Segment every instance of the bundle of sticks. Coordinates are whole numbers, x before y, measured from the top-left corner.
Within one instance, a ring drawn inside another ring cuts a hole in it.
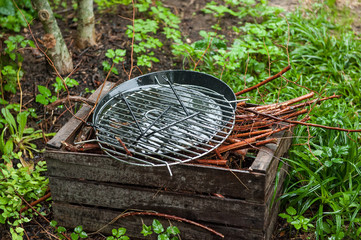
[[[223,144],[209,154],[200,159],[196,159],[191,163],[210,165],[225,166],[234,168],[240,168],[244,167],[244,163],[246,156],[249,152],[256,152],[260,147],[270,143],[277,143],[276,133],[283,131],[290,131],[294,126],[307,122],[310,118],[308,114],[315,104],[328,99],[341,97],[337,95],[323,98],[312,99],[316,93],[311,92],[307,94],[284,102],[258,106],[241,102],[237,104],[235,119],[235,124],[233,130],[230,135]],[[277,78],[290,69],[290,66],[288,66],[277,74],[256,85],[246,89],[240,92],[236,93],[237,96],[255,89],[267,83],[272,80]],[[295,120],[302,115],[304,115],[301,120]]]
[[[337,97],[336,95],[320,99],[310,99],[314,97],[314,91],[305,95],[289,100],[285,102],[259,106],[249,105],[244,102],[238,103],[237,106],[235,118],[235,124],[232,132],[225,142],[212,152],[204,157],[205,158],[194,160],[195,163],[216,165],[223,166],[229,166],[232,162],[232,164],[242,168],[242,163],[237,163],[232,160],[236,159],[244,160],[246,155],[250,151],[257,151],[259,147],[270,143],[277,143],[277,137],[274,137],[275,134],[282,131],[289,131],[298,124],[309,120],[308,112],[309,112],[313,105],[325,100]],[[297,121],[296,120],[300,115],[305,115],[301,120]]]

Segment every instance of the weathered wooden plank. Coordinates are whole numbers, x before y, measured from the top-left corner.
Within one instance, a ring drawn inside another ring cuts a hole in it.
[[[279,211],[280,203],[280,201],[276,201],[278,202],[275,202],[275,205],[271,212],[269,214],[269,220],[266,226],[265,230],[265,234],[264,239],[272,239],[272,236],[277,223],[277,219]]]
[[[266,230],[265,239],[271,239],[272,237],[273,232],[276,226],[281,201],[278,199],[281,195],[283,191],[283,184],[287,175],[288,165],[284,164],[281,169],[279,175],[279,180],[276,193],[275,201],[273,203],[272,198],[274,191],[271,190],[275,188],[275,183],[274,181],[272,187],[268,195],[268,201],[266,205],[266,209],[270,210],[264,214],[267,218],[265,221],[266,224],[265,227]],[[272,206],[271,203],[273,204]]]
[[[162,222],[163,226],[169,226],[171,224],[178,227],[181,233],[180,237],[187,240],[191,239],[204,240],[220,239],[219,237],[199,227],[186,223],[175,221],[170,221],[159,218],[147,216],[133,216],[119,219],[114,222],[109,223],[114,219],[122,214],[124,211],[117,211],[109,209],[101,209],[82,206],[78,206],[59,202],[55,202],[53,205],[54,218],[58,221],[59,225],[71,228],[77,227],[81,222],[88,233],[97,231],[102,228],[101,232],[104,234],[111,235],[111,230],[114,228],[125,227],[127,230],[127,235],[132,239],[156,239],[150,237],[144,238],[140,233],[143,222],[147,225],[150,226],[154,218]],[[264,234],[262,230],[229,227],[222,223],[216,224],[200,222],[200,223],[217,231],[223,234],[226,237],[223,239],[256,240],[264,239]]]
[[[267,172],[273,159],[273,156],[279,157],[283,155],[287,150],[289,148],[285,148],[282,146],[287,145],[288,147],[291,142],[293,140],[289,138],[285,138],[285,137],[288,133],[288,131],[282,131],[272,135],[274,138],[278,138],[277,140],[277,144],[268,144],[264,147],[260,147],[260,150],[256,158],[252,164],[251,166],[252,170],[259,172],[263,172],[263,173]]]
[[[83,105],[83,107],[75,114],[75,118],[74,116],[63,126],[53,138],[47,142],[47,146],[50,147],[59,149],[62,146],[61,141],[68,141],[82,125],[83,123],[80,119],[87,121],[88,113],[90,112],[91,108],[91,107],[87,105]],[[101,95],[100,97],[104,96],[114,85],[114,83],[108,82],[107,81],[101,93],[101,87],[100,87],[87,99],[94,101],[96,101],[97,98],[100,93]]]
[[[265,216],[266,218],[264,222],[265,222],[265,229],[272,223],[275,211],[277,215],[278,214],[279,208],[279,202],[278,198],[281,196],[283,189],[283,184],[286,177],[287,173],[288,166],[284,164],[281,169],[278,178],[278,182],[276,192],[275,194],[275,182],[273,182],[266,196],[266,208]],[[274,193],[275,195],[274,199],[273,200]]]
[[[206,166],[192,165],[187,164],[172,166],[173,177],[171,177],[167,169],[159,167],[142,167],[126,164],[104,155],[75,153],[56,151],[46,151],[45,158],[47,162],[49,176],[54,176],[70,178],[77,178],[95,181],[104,182],[118,183],[126,185],[135,185],[147,187],[161,188],[166,188],[173,191],[188,191],[212,194],[217,193],[232,198],[243,199],[254,202],[264,203],[265,194],[264,189],[265,174],[246,171],[236,170]]]
[[[220,222],[230,226],[242,227],[258,229],[263,229],[264,225],[265,204],[252,203],[241,200],[215,197],[191,193],[185,193],[165,191],[161,189],[153,189],[105,183],[65,179],[57,177],[50,177],[50,186],[53,198],[58,201],[88,205],[116,209],[132,209],[151,210],[175,215],[197,221],[201,221],[218,223]]]
[[[266,172],[266,171],[269,167],[270,164],[273,159],[274,155],[274,150],[271,149],[271,148],[264,146],[263,146],[259,148],[259,151],[256,158],[252,164],[251,167],[251,169],[257,172],[267,173]],[[271,146],[274,145],[273,143]]]
[[[267,192],[269,190],[269,186],[274,182],[274,178],[275,178],[279,162],[279,160],[288,150],[292,142],[292,132],[288,131],[286,131],[281,140],[283,139],[284,141],[280,143],[278,148],[275,150],[274,154],[274,158],[269,167],[266,171],[265,191]]]
[[[267,194],[270,190],[275,178],[280,158],[287,152],[292,141],[292,132],[288,131],[283,131],[274,136],[278,138],[277,144],[268,144],[265,146],[260,147],[259,152],[254,162],[251,167],[254,171],[258,172],[262,172],[266,174],[264,189],[265,195],[265,201],[267,198]]]

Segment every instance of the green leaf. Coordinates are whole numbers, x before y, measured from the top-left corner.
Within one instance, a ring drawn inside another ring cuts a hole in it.
[[[110,70],[111,66],[109,62],[105,61],[103,61],[102,64],[104,71],[107,72]]]
[[[16,59],[16,54],[12,52],[12,53],[9,54],[9,56],[14,62]],[[10,73],[9,71],[8,73]],[[14,73],[13,72],[13,74],[14,74]]]
[[[124,235],[126,233],[126,229],[124,228],[119,228],[118,230],[118,234],[120,234],[120,236]]]
[[[327,167],[331,167],[333,164],[333,162],[328,160],[326,161],[325,162],[325,166]]]
[[[8,154],[12,153],[13,149],[13,142],[11,139],[6,142],[3,150],[5,155],[10,155]]]
[[[44,105],[48,105],[49,104],[49,100],[43,95],[39,94],[36,96],[36,102],[40,103]]]
[[[115,236],[117,235],[118,231],[117,229],[112,229],[112,235]]]
[[[179,229],[175,226],[169,226],[166,231],[168,234],[175,235],[180,233]]]
[[[16,92],[16,85],[10,82],[11,83],[6,83],[3,88],[5,91],[10,92],[15,94]]]
[[[104,55],[107,57],[111,59],[115,57],[115,53],[113,49],[108,49],[106,54]]]
[[[2,198],[0,198],[0,205],[4,205],[8,203],[9,201],[9,199],[4,197]]]
[[[113,73],[117,75],[119,75],[119,73],[117,69],[118,68],[113,67],[112,70]]]
[[[286,211],[289,215],[293,216],[297,214],[297,211],[291,206],[289,206],[286,210]]]
[[[6,218],[2,216],[4,215],[0,214],[0,222],[1,224],[5,224],[5,222]]]
[[[16,75],[16,72],[13,66],[9,65],[6,65],[1,72],[5,75]],[[14,58],[13,60],[15,60]]]
[[[66,232],[66,229],[64,227],[60,226],[57,228],[57,231],[60,233]]]
[[[24,229],[21,227],[16,227],[15,231],[18,233],[20,233],[24,232]]]
[[[169,240],[169,238],[167,234],[164,233],[157,236],[159,237],[156,239],[161,240]]]
[[[292,217],[289,215],[285,213],[281,213],[278,215],[282,218],[286,219],[288,221],[286,222],[291,222],[292,221]]]
[[[79,83],[74,79],[66,78],[66,80],[65,81],[67,86],[69,87],[73,87],[79,85]]]
[[[56,227],[57,223],[58,225],[57,221],[53,220],[50,222],[50,226],[52,227]]]
[[[290,223],[298,230],[301,228],[301,225],[299,221],[297,220]]]
[[[4,107],[1,111],[6,121],[9,125],[9,126],[11,133],[11,134],[15,134],[16,131],[17,133],[17,126],[15,120],[15,119],[10,112],[9,109],[5,108]]]
[[[154,219],[152,224],[153,230],[155,233],[159,234],[163,232],[164,230],[164,229],[162,225],[158,220]]]
[[[88,236],[86,232],[83,231],[79,233],[79,236],[82,238],[87,238]]]
[[[19,134],[21,138],[24,132],[24,130],[26,126],[28,113],[26,112],[20,112],[22,113],[18,113],[17,117],[18,127],[18,134]]]
[[[79,235],[77,233],[73,232],[72,234],[71,232],[71,239],[74,240],[78,240],[79,239]]]
[[[121,57],[125,56],[126,52],[126,50],[118,49],[116,49],[115,54],[116,55]]]
[[[341,164],[345,161],[341,158],[332,158],[331,161],[334,163]]]
[[[323,152],[322,150],[316,150],[312,152],[315,156],[322,156]]]
[[[50,90],[44,86],[38,85],[38,89],[41,94],[47,97],[50,97],[52,95]]]
[[[144,224],[143,223],[141,234],[142,232],[143,236],[147,236],[152,234],[153,233],[151,229],[151,226],[147,226]]]
[[[79,225],[80,226],[78,226],[74,228],[74,232],[78,233],[82,232],[83,228],[83,227]]]
[[[63,81],[60,77],[56,77],[55,81],[57,81],[53,84],[51,85],[55,87],[54,88],[55,92],[60,92],[61,90],[65,91],[66,89],[64,85]],[[67,78],[64,79],[65,85],[66,83]],[[47,97],[49,97],[48,95]]]
[[[5,105],[9,104],[7,103],[9,102],[4,99],[0,98],[0,104]]]
[[[52,96],[49,100],[50,103],[51,101],[51,103],[57,100],[57,97],[56,96]]]

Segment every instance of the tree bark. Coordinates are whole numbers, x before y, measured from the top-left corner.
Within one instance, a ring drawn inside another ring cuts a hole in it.
[[[33,0],[32,3],[34,7],[38,12],[38,16],[43,25],[46,34],[44,38],[46,37],[47,41],[45,45],[47,48],[47,53],[54,65],[58,72],[62,75],[70,73],[73,69],[73,63],[67,47],[64,40],[61,32],[59,28],[50,6],[48,0]]]
[[[76,42],[77,46],[81,49],[83,49],[87,47],[96,45],[95,34],[95,19],[93,9],[93,0],[79,0],[78,3],[79,3],[78,8],[78,18],[77,37]]]

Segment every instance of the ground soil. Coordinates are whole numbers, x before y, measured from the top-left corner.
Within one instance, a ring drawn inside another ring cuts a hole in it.
[[[106,78],[101,62],[106,60],[105,53],[108,49],[127,49],[128,54],[124,66],[125,71],[119,71],[119,76],[113,75],[107,80],[120,83],[129,79],[127,72],[130,68],[130,50],[131,40],[125,36],[126,26],[131,23],[127,18],[132,18],[132,12],[130,8],[120,6],[112,11],[98,12],[96,16],[97,46],[79,50],[74,44],[74,40],[77,24],[73,21],[74,15],[73,9],[59,9],[55,11],[62,17],[57,20],[62,31],[65,41],[72,55],[73,60],[76,67],[71,76],[81,84],[69,90],[70,95],[87,97],[89,93],[84,89],[96,89]],[[47,62],[43,54],[39,50],[25,49],[24,54],[25,58],[23,66],[25,74],[22,80],[23,102],[25,108],[36,108],[39,119],[30,119],[29,125],[38,129],[42,129],[46,132],[57,132],[64,123],[72,116],[67,109],[50,110],[45,108],[35,100],[38,90],[37,85],[44,85],[49,86],[54,82],[56,75],[54,71]],[[196,0],[176,1],[168,0],[163,3],[182,18],[180,29],[187,42],[190,43],[200,39],[199,30],[212,31],[211,26],[218,21],[210,15],[205,15],[201,10],[208,1],[204,0]],[[165,46],[160,50],[156,51],[155,56],[161,61],[150,68],[136,68],[130,77],[134,77],[148,72],[171,69],[183,69],[183,63],[181,59],[174,59],[171,55],[169,45],[165,42]],[[49,234],[53,231],[44,219],[37,216],[34,220],[24,226],[30,239],[53,239]],[[283,7],[288,11],[294,10],[299,4],[299,0],[270,0],[271,5]],[[287,225],[281,219],[274,235],[276,239],[289,239],[290,233],[286,233]],[[44,34],[41,24],[35,20],[31,27],[32,32],[42,48],[41,39]],[[0,240],[9,239],[9,234],[5,225],[0,225]],[[43,209],[48,219],[52,219],[51,209],[46,202]],[[235,20],[230,17],[224,21],[224,25],[233,26]],[[7,96],[11,103],[19,101],[19,96]],[[29,30],[24,28],[23,33],[30,39],[32,38]],[[78,109],[79,105],[72,105],[71,110]],[[92,237],[94,239],[104,239],[101,235]],[[232,37],[231,33],[224,30],[226,36]],[[40,147],[44,147],[44,142],[39,143]],[[355,25],[355,29],[361,29],[359,25]],[[302,235],[293,239],[303,239]],[[59,98],[66,97],[66,93]],[[355,13],[360,10],[356,7]]]

